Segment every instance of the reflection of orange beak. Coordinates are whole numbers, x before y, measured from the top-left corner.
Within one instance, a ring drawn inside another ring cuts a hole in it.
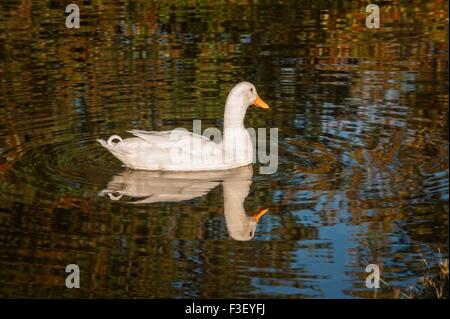
[[[258,95],[254,103],[255,106],[265,109],[269,109],[269,105],[262,100]]]
[[[257,222],[259,222],[260,218],[266,214],[269,210],[269,208],[261,208],[263,209],[259,209],[252,214],[252,218]]]

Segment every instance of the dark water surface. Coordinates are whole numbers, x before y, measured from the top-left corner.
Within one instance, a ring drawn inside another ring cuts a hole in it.
[[[223,297],[354,298],[393,297],[392,288],[384,286],[377,293],[365,287],[365,266],[373,262],[382,268],[382,278],[392,286],[406,290],[424,270],[423,258],[430,260],[448,256],[449,197],[448,42],[448,1],[382,1],[380,30],[365,28],[365,1],[169,1],[75,1],[81,8],[81,29],[66,29],[65,1],[8,0],[0,2],[0,297]],[[203,127],[221,127],[225,98],[232,86],[243,79],[255,83],[262,98],[272,106],[270,110],[248,109],[246,127],[279,128],[279,170],[273,175],[261,175],[256,164],[252,171],[232,172],[227,176],[181,178],[126,172],[119,162],[94,140],[116,134],[126,136],[129,129],[168,130],[178,127],[192,128],[192,120],[201,118]],[[151,203],[151,195],[160,191],[178,192],[186,182],[196,189],[184,201]],[[74,263],[81,268],[81,289],[65,288],[65,266]],[[251,213],[265,207],[271,210],[260,219],[255,232],[246,236]],[[235,204],[245,201],[243,209],[223,206],[227,202]]]

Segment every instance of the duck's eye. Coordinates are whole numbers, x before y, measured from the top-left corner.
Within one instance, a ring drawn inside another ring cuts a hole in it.
[[[250,91],[253,92],[253,88],[250,88]]]

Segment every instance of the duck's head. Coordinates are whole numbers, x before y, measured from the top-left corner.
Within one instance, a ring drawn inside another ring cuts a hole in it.
[[[235,220],[233,224],[233,222],[227,222],[227,228],[229,232],[230,237],[235,240],[242,241],[246,241],[250,240],[255,236],[257,225],[261,217],[265,215],[269,210],[269,208],[263,208],[256,210],[249,218],[245,214],[245,218],[240,220]]]
[[[228,96],[227,101],[227,108],[231,108],[237,111],[236,108],[238,108],[245,111],[248,107],[248,106],[253,105],[264,109],[268,109],[269,105],[262,100],[259,96],[254,85],[249,82],[245,81],[237,84],[233,87]]]

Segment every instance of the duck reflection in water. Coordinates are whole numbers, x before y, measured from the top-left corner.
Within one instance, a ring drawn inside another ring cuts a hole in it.
[[[214,188],[222,183],[224,200],[224,212],[227,229],[231,238],[241,241],[247,241],[253,239],[259,219],[268,212],[268,208],[259,209],[249,216],[245,212],[244,204],[252,183],[253,169],[251,165],[225,171],[181,172],[166,172],[131,170],[127,170],[117,175],[113,176],[106,189],[102,190],[99,195],[107,195],[112,200],[120,200],[123,195],[137,199],[129,202],[137,204],[165,202],[177,202],[191,199],[205,195]]]

